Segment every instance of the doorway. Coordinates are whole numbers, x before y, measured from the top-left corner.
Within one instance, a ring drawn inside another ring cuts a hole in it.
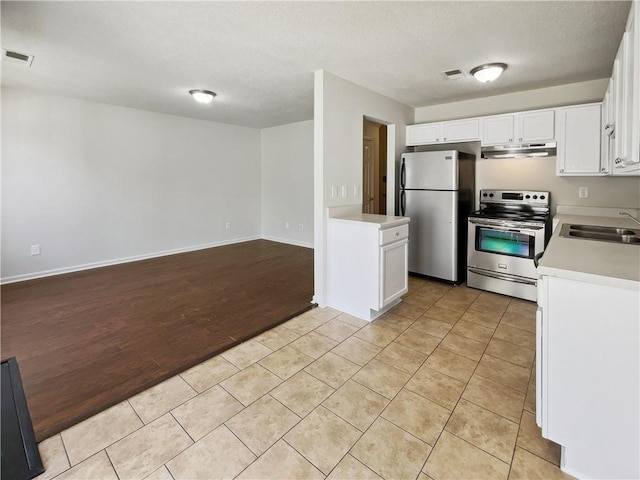
[[[385,215],[387,210],[387,126],[372,121],[365,118],[363,122],[363,150],[362,209],[363,213],[381,214]]]

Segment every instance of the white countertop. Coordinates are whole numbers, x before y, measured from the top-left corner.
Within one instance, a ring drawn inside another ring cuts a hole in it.
[[[538,271],[539,276],[546,275],[616,287],[636,290],[640,289],[640,244],[618,244],[592,240],[560,237],[559,234],[564,223],[601,226],[608,226],[640,229],[640,225],[627,218],[583,215],[572,215],[560,214],[553,218],[559,222],[539,264]]]
[[[409,223],[410,219],[409,217],[396,216],[372,214],[358,213],[351,213],[353,214],[342,215],[331,217],[330,220],[334,221],[354,223],[366,223],[381,229],[391,228]]]

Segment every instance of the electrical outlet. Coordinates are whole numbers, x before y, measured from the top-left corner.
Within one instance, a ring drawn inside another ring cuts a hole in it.
[[[301,222],[298,226],[298,230],[301,231],[303,231],[304,226]]]
[[[31,245],[31,255],[33,256],[40,255],[41,253],[41,249],[39,244],[35,244],[37,245]]]
[[[225,228],[228,229],[232,228],[231,227],[231,223],[230,222],[226,222],[225,224]]]
[[[588,187],[579,187],[579,198],[584,198],[584,199],[588,198],[589,194]]]

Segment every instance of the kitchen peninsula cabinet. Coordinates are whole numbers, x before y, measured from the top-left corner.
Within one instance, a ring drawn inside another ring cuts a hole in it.
[[[352,215],[330,218],[328,222],[328,305],[337,309],[368,321],[373,320],[400,302],[400,297],[408,292],[408,217],[403,217],[368,214],[354,214]]]

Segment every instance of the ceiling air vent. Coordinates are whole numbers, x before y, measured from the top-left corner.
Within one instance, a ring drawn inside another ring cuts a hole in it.
[[[2,61],[19,64],[27,67],[31,67],[34,57],[35,56],[4,49],[2,49]]]
[[[458,79],[464,77],[464,72],[460,69],[453,69],[446,71],[442,72],[442,73],[447,79],[451,80]]]

